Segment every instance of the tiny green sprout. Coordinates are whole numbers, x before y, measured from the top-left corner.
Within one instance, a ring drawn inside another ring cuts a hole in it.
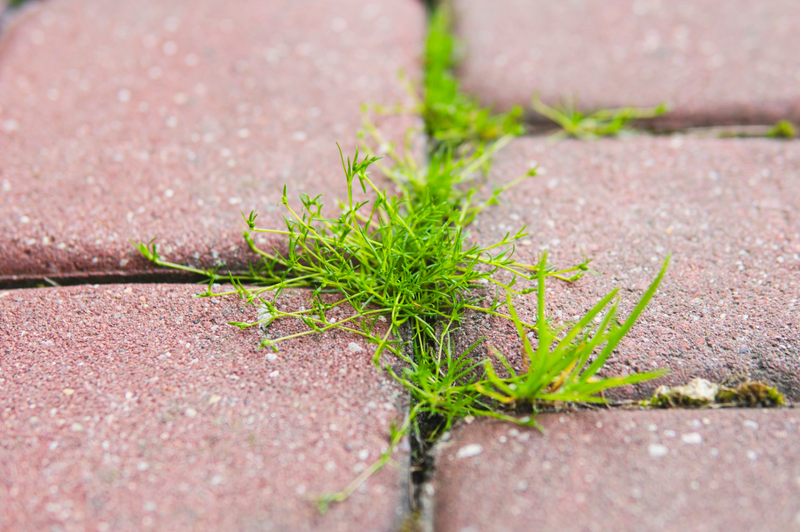
[[[160,260],[160,256],[157,251],[157,245],[155,244],[156,238],[152,238],[148,243],[138,243],[132,240],[131,242],[140,252],[144,257],[153,262],[157,262]]]
[[[797,137],[797,130],[794,124],[787,120],[780,120],[769,129],[766,134],[767,137],[774,138],[791,139]]]
[[[241,213],[244,219],[250,230],[253,230],[255,227],[255,223],[256,219],[259,215],[254,212],[256,211],[251,211],[249,215],[245,216],[244,212]]]
[[[560,106],[551,107],[543,103],[537,93],[532,97],[532,106],[535,111],[559,125],[562,131],[556,133],[553,137],[573,137],[585,140],[595,139],[601,137],[615,136],[621,133],[632,131],[628,124],[633,120],[650,119],[664,114],[669,110],[665,104],[652,108],[639,108],[629,107],[614,109],[603,109],[588,114],[578,110],[574,102],[567,100]]]

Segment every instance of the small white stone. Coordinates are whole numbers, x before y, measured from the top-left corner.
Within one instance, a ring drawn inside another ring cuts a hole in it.
[[[476,456],[482,453],[484,448],[479,444],[470,444],[463,447],[458,451],[456,456],[460,459],[469,458]]]
[[[660,444],[653,443],[648,446],[648,452],[651,457],[661,457],[665,456],[669,453],[669,449],[665,446]]]
[[[696,432],[691,433],[683,434],[681,438],[684,443],[691,444],[698,444],[702,443],[702,438],[701,434]]]
[[[193,418],[197,415],[197,411],[195,409],[191,408],[187,408],[185,411],[185,415],[188,417]]]
[[[358,353],[363,351],[363,348],[354,342],[350,342],[347,347],[349,351],[350,351],[354,353]]]
[[[743,422],[743,426],[750,429],[756,430],[759,428],[759,424],[757,422],[750,420],[746,420]]]

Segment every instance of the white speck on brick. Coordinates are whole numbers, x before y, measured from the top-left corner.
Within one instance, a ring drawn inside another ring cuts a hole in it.
[[[652,457],[656,457],[656,458],[665,456],[669,453],[669,449],[665,446],[660,444],[653,443],[648,446],[648,454]]]
[[[759,424],[757,422],[750,420],[746,420],[743,422],[743,426],[750,429],[756,430],[759,428]]]
[[[684,443],[691,444],[698,444],[702,443],[702,438],[701,434],[696,432],[691,433],[683,434],[681,438]]]
[[[358,353],[363,351],[363,348],[356,343],[351,341],[348,345],[348,350],[354,353]]]
[[[758,454],[756,451],[752,450],[748,450],[747,453],[748,458],[753,461],[757,460],[758,456]]]
[[[482,453],[484,448],[479,444],[469,444],[459,449],[457,453],[456,457],[460,459],[470,458],[478,455]]]
[[[188,417],[192,418],[196,416],[197,415],[197,411],[195,409],[191,408],[187,408],[185,411],[185,415]]]

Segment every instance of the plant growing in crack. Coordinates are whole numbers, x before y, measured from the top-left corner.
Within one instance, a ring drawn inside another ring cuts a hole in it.
[[[572,100],[565,99],[563,105],[551,107],[543,103],[536,93],[532,98],[532,107],[535,111],[556,123],[562,130],[553,135],[553,138],[560,138],[573,137],[584,140],[591,140],[601,137],[616,136],[633,130],[629,125],[632,120],[650,119],[665,114],[668,110],[667,106],[663,104],[652,108],[643,108],[627,107],[615,109],[603,109],[588,113],[580,111]]]
[[[268,325],[278,318],[302,319],[308,330],[284,337],[262,340],[262,346],[275,348],[285,339],[337,329],[360,335],[376,345],[375,363],[385,351],[405,361],[406,368],[400,372],[387,370],[412,393],[413,403],[409,416],[392,436],[390,450],[368,470],[372,473],[387,463],[402,436],[412,429],[418,438],[426,437],[419,428],[419,416],[436,416],[441,420],[433,435],[448,429],[454,420],[467,416],[487,416],[535,426],[535,416],[521,419],[509,415],[508,403],[536,408],[542,402],[603,402],[596,394],[607,388],[625,385],[660,376],[659,372],[596,380],[598,370],[654,294],[663,275],[663,269],[629,318],[621,325],[616,324],[616,290],[603,299],[557,342],[544,313],[544,289],[547,276],[567,281],[578,280],[588,269],[588,261],[559,271],[548,264],[546,254],[535,265],[514,261],[514,242],[528,235],[521,229],[486,247],[468,243],[466,225],[499,194],[491,194],[487,200],[475,201],[480,185],[458,191],[452,185],[467,182],[457,171],[465,166],[438,162],[431,163],[445,172],[427,170],[424,185],[398,180],[403,194],[393,196],[378,188],[367,172],[378,158],[370,156],[347,158],[339,153],[349,196],[337,218],[323,216],[321,199],[301,195],[302,209],[298,212],[289,205],[285,189],[281,202],[286,210],[285,229],[257,228],[255,212],[245,217],[248,228],[243,237],[258,258],[247,273],[221,273],[168,263],[160,257],[155,244],[139,244],[139,250],[154,263],[206,275],[210,281],[206,296],[237,295],[262,309],[260,319],[251,323],[231,322],[241,328]],[[512,320],[522,339],[526,355],[527,372],[517,375],[501,355],[497,356],[511,375],[500,378],[490,362],[470,359],[471,348],[460,354],[453,353],[449,337],[467,309]],[[279,310],[271,297],[290,288],[312,288],[312,309],[297,311]],[[539,313],[535,324],[524,323],[515,312],[511,295],[522,295],[537,292]],[[286,251],[260,249],[251,234],[261,232],[279,234],[288,240]],[[328,319],[331,310],[347,301],[356,311],[356,316],[338,321]],[[490,285],[505,298],[495,297],[485,308],[475,289]],[[321,510],[331,502],[345,499],[356,486],[319,498]],[[234,289],[213,293],[212,284],[226,279]],[[385,334],[377,334],[375,325],[381,317],[390,323]],[[353,199],[356,186],[373,198],[360,202]],[[532,329],[538,337],[538,348],[533,350],[525,332]],[[338,293],[343,299],[329,304],[321,296],[327,293]],[[605,311],[599,328],[589,325]],[[450,158],[453,151],[445,147],[439,152]],[[604,344],[603,350],[591,360],[596,347]],[[355,481],[358,485],[369,476],[360,475]],[[437,325],[444,323],[444,331],[437,334]],[[402,347],[410,345],[411,355]]]
[[[598,394],[605,389],[656,378],[661,372],[606,378],[597,377],[606,359],[632,326],[660,284],[667,262],[626,321],[617,323],[617,291],[610,293],[569,329],[555,330],[545,314],[545,284],[548,277],[567,282],[579,280],[589,269],[588,261],[560,270],[548,263],[546,253],[531,265],[514,259],[515,243],[528,235],[523,227],[488,245],[473,243],[468,230],[469,224],[513,185],[536,175],[535,168],[491,192],[485,191],[485,174],[494,155],[522,131],[517,112],[495,116],[461,93],[452,72],[453,42],[449,29],[450,11],[446,4],[432,16],[427,44],[425,94],[418,104],[433,144],[424,163],[386,142],[378,129],[367,119],[365,140],[387,146],[388,164],[373,155],[340,156],[347,193],[337,216],[325,215],[322,198],[300,195],[301,209],[291,207],[285,186],[280,204],[285,208],[284,228],[259,228],[255,212],[243,216],[247,227],[243,237],[257,258],[246,272],[220,272],[176,264],[162,259],[154,242],[136,244],[141,253],[156,264],[206,276],[208,283],[207,297],[237,296],[260,309],[257,321],[230,323],[243,329],[257,326],[265,328],[278,319],[301,319],[307,329],[288,336],[262,339],[261,346],[276,349],[283,340],[337,329],[362,336],[375,345],[374,362],[379,364],[384,353],[402,360],[402,368],[384,368],[410,393],[411,407],[403,423],[392,429],[388,451],[340,492],[321,495],[317,500],[320,510],[345,499],[371,475],[389,463],[401,440],[410,434],[417,442],[429,443],[460,418],[484,416],[536,427],[535,414],[543,404],[602,402]],[[496,361],[478,359],[475,349],[481,340],[462,352],[454,352],[452,338],[468,310],[511,320],[523,343],[524,372],[516,372],[506,360],[508,355],[493,350]],[[283,289],[310,289],[312,308],[294,311],[279,309],[273,302]],[[538,313],[535,323],[525,323],[516,312],[512,298],[537,293]],[[252,235],[261,233],[279,235],[286,243],[283,249],[261,249]],[[372,166],[379,166],[397,188],[395,194],[384,191],[370,175]],[[336,321],[331,317],[333,309],[346,303],[356,311],[354,316]],[[233,289],[213,292],[218,282],[229,282]],[[494,288],[494,297],[484,296],[486,287]],[[340,299],[332,302],[325,294],[338,294]],[[387,321],[385,333],[376,324]],[[536,348],[528,336],[529,331],[535,335]]]

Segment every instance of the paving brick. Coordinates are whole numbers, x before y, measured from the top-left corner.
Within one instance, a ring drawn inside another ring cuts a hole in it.
[[[407,449],[396,452],[397,466],[384,469],[348,500],[320,516],[309,497],[343,488],[387,447],[390,423],[402,419],[405,397],[398,385],[371,364],[371,347],[355,335],[340,333],[311,336],[283,344],[279,353],[255,350],[260,336],[256,328],[241,331],[226,324],[230,320],[254,319],[255,310],[234,299],[193,299],[198,287],[185,285],[107,285],[0,292],[0,424],[3,434],[0,450],[0,530],[395,530],[404,507]],[[299,331],[297,323],[273,324],[272,335]],[[288,295],[282,304],[298,309],[305,301],[303,295]]]
[[[647,397],[658,383],[683,384],[695,376],[717,381],[741,374],[773,383],[793,400],[800,398],[800,333],[797,320],[800,291],[800,143],[759,140],[728,140],[659,137],[591,142],[567,141],[553,144],[542,139],[519,139],[496,157],[489,184],[506,183],[538,161],[543,175],[524,182],[480,216],[474,228],[475,238],[487,245],[526,224],[530,236],[516,249],[519,260],[535,262],[543,249],[549,248],[549,260],[561,268],[582,262],[584,251],[600,275],[589,275],[572,285],[553,280],[548,283],[548,310],[557,324],[578,318],[615,287],[621,288],[620,314],[626,317],[654,277],[666,256],[672,252],[672,262],[660,290],[608,363],[607,375],[666,368],[672,372],[664,379],[611,393],[610,398]],[[484,334],[518,365],[521,345],[512,325],[504,320],[470,316],[458,345],[463,348]],[[521,297],[516,307],[532,322],[536,317],[535,295]]]
[[[564,97],[577,96],[582,107],[655,106],[665,101],[675,110],[659,124],[664,127],[730,124],[770,124],[785,118],[800,121],[800,59],[794,51],[800,48],[800,35],[793,29],[800,20],[800,4],[792,0],[677,2],[650,0],[595,0],[560,2],[541,0],[456,0],[459,33],[467,49],[459,69],[466,89],[503,108],[519,103],[529,108],[531,96],[537,90],[545,103],[560,103]]]
[[[394,103],[404,98],[398,70],[417,77],[424,30],[424,6],[415,0],[363,2],[359,0],[247,0],[233,4],[217,1],[55,0],[31,4],[6,28],[0,46],[0,260],[0,278],[122,273],[130,275],[150,269],[128,241],[159,237],[169,258],[212,266],[217,260],[239,267],[247,264],[240,212],[256,209],[265,224],[282,224],[282,211],[277,207],[284,183],[292,200],[300,193],[325,194],[331,206],[345,194],[336,141],[348,152],[354,149],[361,120],[360,107],[364,102]],[[407,117],[385,123],[391,137],[396,138],[417,120]]]
[[[541,415],[539,419],[548,434],[499,422],[474,422],[455,431],[451,439],[436,448],[436,471],[433,482],[433,520],[436,530],[466,532],[526,530],[593,531],[764,531],[800,529],[800,414],[797,410],[758,411],[752,410],[612,411]]]

